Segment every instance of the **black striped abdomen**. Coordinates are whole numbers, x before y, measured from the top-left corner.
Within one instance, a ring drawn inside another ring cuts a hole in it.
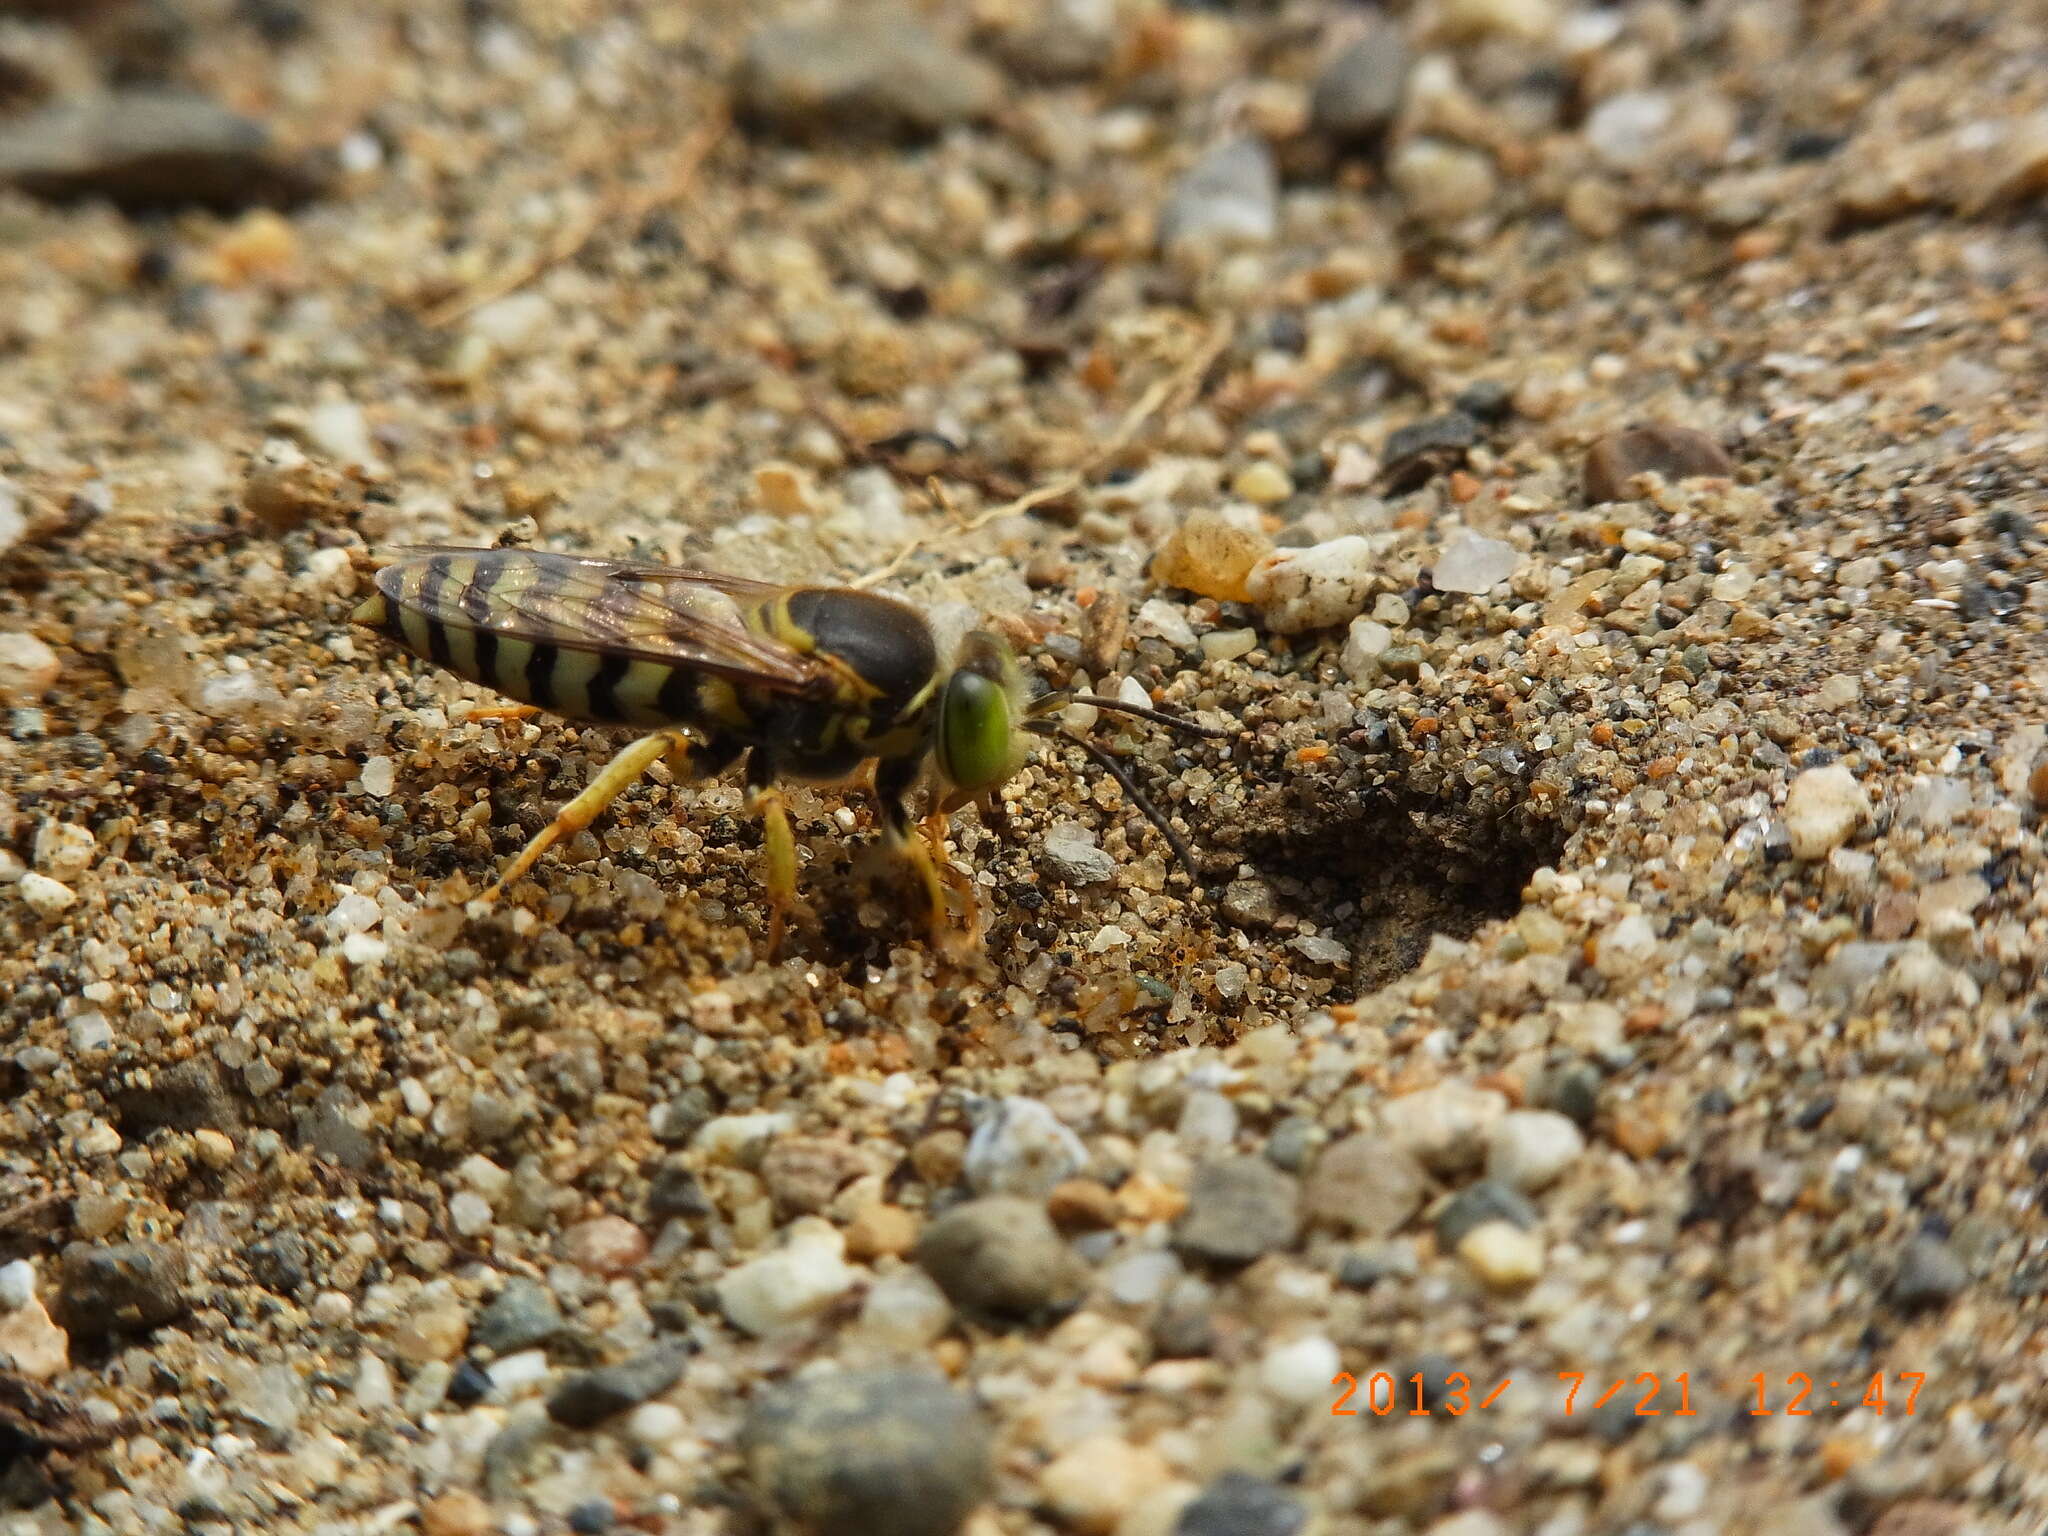
[[[439,553],[385,567],[377,573],[378,594],[355,610],[354,620],[391,634],[415,654],[509,698],[573,719],[653,728],[706,723],[701,679],[684,667],[638,659],[575,642],[575,631],[564,629],[561,640],[536,641],[500,631],[491,621],[505,601],[545,594],[549,571],[533,565],[482,560],[468,553]]]

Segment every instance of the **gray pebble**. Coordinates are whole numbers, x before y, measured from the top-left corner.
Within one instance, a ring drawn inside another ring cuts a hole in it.
[[[1317,77],[1311,97],[1311,123],[1315,130],[1343,146],[1371,142],[1383,133],[1401,107],[1410,65],[1410,53],[1400,25],[1384,18],[1374,17],[1361,37],[1337,54]]]
[[[688,1351],[681,1343],[660,1343],[618,1363],[570,1376],[546,1398],[547,1415],[556,1423],[575,1428],[587,1428],[663,1393],[680,1381]]]
[[[1278,230],[1278,177],[1269,151],[1259,139],[1241,138],[1225,142],[1210,150],[1179,178],[1158,218],[1160,249],[1264,244],[1272,241]]]
[[[1264,1148],[1265,1156],[1276,1166],[1289,1173],[1300,1173],[1323,1138],[1323,1131],[1313,1119],[1305,1115],[1290,1115],[1275,1126],[1269,1135]]]
[[[1923,1234],[1907,1243],[1887,1295],[1893,1305],[1903,1311],[1930,1309],[1944,1305],[1967,1288],[1970,1282],[1969,1270],[1943,1241]]]
[[[1246,1264],[1269,1252],[1291,1246],[1299,1229],[1300,1190],[1297,1181],[1260,1157],[1238,1156],[1207,1163],[1195,1170],[1188,1206],[1175,1227],[1174,1246],[1184,1255],[1222,1264]]]
[[[513,1277],[474,1320],[472,1341],[501,1357],[545,1342],[559,1333],[566,1322],[554,1295],[543,1284],[525,1277]]]
[[[1278,895],[1267,881],[1256,878],[1243,878],[1231,881],[1226,885],[1220,905],[1225,918],[1241,927],[1269,927],[1279,916]]]
[[[340,1103],[323,1102],[302,1113],[299,1118],[299,1137],[316,1157],[346,1169],[358,1171],[368,1168],[377,1156],[377,1144],[352,1119]]]
[[[1430,1178],[1417,1160],[1401,1147],[1381,1137],[1355,1133],[1331,1145],[1321,1154],[1304,1186],[1304,1211],[1309,1220],[1347,1233],[1370,1238],[1387,1237],[1400,1229],[1420,1208],[1430,1189]]]
[[[177,1248],[151,1241],[113,1244],[76,1243],[64,1250],[51,1310],[54,1319],[70,1333],[91,1335],[143,1331],[170,1321],[187,1308],[185,1255]]]
[[[657,1221],[675,1217],[697,1219],[711,1214],[713,1208],[695,1171],[680,1160],[672,1159],[660,1164],[650,1179],[647,1200],[649,1215]]]
[[[918,1238],[915,1259],[959,1310],[987,1320],[1022,1321],[1064,1314],[1077,1304],[1091,1277],[1087,1266],[1058,1235],[1040,1201],[1018,1197],[995,1196],[964,1202],[931,1223]]]
[[[991,1492],[993,1473],[989,1427],[974,1401],[940,1377],[915,1369],[872,1369],[813,1375],[769,1389],[755,1401],[742,1431],[741,1444],[751,1476],[764,1497],[798,1529],[813,1532],[888,1532],[892,1536],[952,1536]]]
[[[685,1089],[649,1113],[649,1130],[655,1139],[665,1145],[687,1144],[700,1128],[715,1116],[715,1110],[708,1092],[699,1086]]]
[[[904,17],[861,17],[762,28],[748,40],[736,83],[738,104],[747,119],[789,137],[809,140],[848,136],[917,139],[988,115],[1000,100],[1002,81],[993,68],[955,48],[924,26]]]
[[[1236,1470],[1223,1473],[1182,1510],[1174,1528],[1174,1536],[1297,1536],[1307,1527],[1308,1511],[1299,1500],[1274,1483],[1251,1474]]]
[[[7,125],[0,133],[0,182],[54,202],[101,197],[129,210],[148,211],[192,206],[228,211],[260,205],[293,205],[317,194],[320,183],[307,171],[275,156],[268,128],[193,92],[152,86],[139,86],[61,101]]]
[[[186,1132],[202,1129],[234,1130],[241,1124],[240,1108],[226,1088],[215,1063],[201,1056],[156,1072],[140,1074],[113,1094],[119,1125],[126,1136],[139,1139],[160,1128]]]
[[[1481,1180],[1462,1191],[1447,1203],[1435,1218],[1439,1243],[1447,1250],[1455,1249],[1472,1229],[1491,1221],[1504,1220],[1524,1230],[1531,1230],[1540,1224],[1540,1214],[1529,1200],[1510,1186],[1491,1180]]]
[[[1113,857],[1094,842],[1092,835],[1084,835],[1072,828],[1055,828],[1041,843],[1041,856],[1049,874],[1070,884],[1084,885],[1108,881],[1114,874],[1116,866]]]

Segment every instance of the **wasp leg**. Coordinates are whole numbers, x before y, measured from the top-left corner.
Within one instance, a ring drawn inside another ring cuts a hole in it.
[[[950,930],[950,912],[945,896],[945,876],[956,876],[944,855],[945,818],[936,812],[921,825],[922,837],[913,835],[904,800],[920,769],[916,759],[893,759],[877,766],[874,791],[887,843],[895,853],[911,866],[924,893],[932,941],[937,946],[951,946],[955,936]],[[961,890],[969,924],[967,940],[973,942],[977,908],[971,892],[955,877],[954,887]]]
[[[582,793],[565,805],[547,826],[529,842],[496,882],[477,899],[487,903],[494,902],[513,881],[525,874],[551,845],[584,829],[653,764],[665,756],[675,757],[688,750],[688,739],[678,732],[664,731],[639,739],[619,752]]]
[[[498,706],[478,707],[465,712],[463,719],[472,723],[491,720],[502,720],[513,721],[526,719],[543,712],[537,706],[526,704],[510,704]]]
[[[789,910],[796,902],[798,865],[794,837],[782,792],[771,784],[758,784],[752,787],[749,808],[761,817],[763,824],[764,885],[770,910],[767,949],[771,961],[778,955]]]

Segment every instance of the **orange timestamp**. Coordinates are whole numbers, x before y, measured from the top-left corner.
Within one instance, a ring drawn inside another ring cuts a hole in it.
[[[1877,1372],[1867,1377],[1818,1379],[1803,1371],[1776,1378],[1762,1371],[1747,1378],[1742,1396],[1749,1417],[1810,1416],[1820,1412],[1865,1408],[1879,1415],[1913,1416],[1926,1378],[1925,1372]],[[1341,1371],[1330,1384],[1340,1389],[1329,1411],[1333,1417],[1456,1416],[1497,1405],[1516,1383],[1513,1377],[1477,1382],[1465,1371],[1437,1375],[1418,1372],[1403,1379],[1384,1369],[1361,1377]],[[1636,1416],[1695,1417],[1701,1411],[1694,1406],[1692,1372],[1646,1372],[1608,1379],[1580,1371],[1559,1371],[1557,1405],[1565,1416],[1604,1409],[1617,1402]]]

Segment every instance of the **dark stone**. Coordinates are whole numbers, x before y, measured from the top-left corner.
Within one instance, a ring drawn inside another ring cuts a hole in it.
[[[993,1476],[990,1430],[974,1400],[936,1375],[913,1369],[860,1369],[780,1384],[757,1397],[740,1436],[750,1475],[763,1497],[797,1529],[821,1532],[885,1532],[892,1536],[952,1536],[991,1492]]]
[[[1455,410],[1411,424],[1390,434],[1385,444],[1383,477],[1389,493],[1398,494],[1416,489],[1437,476],[1463,464],[1470,449],[1481,440],[1480,423],[1464,411]]]
[[[252,1277],[265,1288],[281,1294],[294,1294],[307,1282],[311,1251],[304,1238],[294,1232],[281,1232],[261,1239],[246,1250],[246,1262]]]
[[[483,1400],[491,1391],[493,1383],[488,1371],[472,1360],[465,1359],[459,1363],[451,1378],[445,1392],[446,1399],[459,1407],[467,1407]]]
[[[1223,1473],[1182,1510],[1174,1528],[1174,1536],[1298,1536],[1306,1527],[1310,1513],[1298,1499],[1274,1483],[1241,1470]]]
[[[1654,473],[1671,482],[1693,477],[1731,477],[1736,469],[1733,461],[1717,441],[1694,429],[1661,424],[1632,427],[1600,438],[1587,451],[1583,472],[1585,497],[1592,504],[1628,499],[1632,483],[1639,474]]]
[[[574,1428],[588,1428],[667,1391],[681,1379],[688,1352],[683,1345],[663,1342],[616,1364],[571,1376],[551,1393],[546,1402],[547,1415],[557,1423]]]
[[[194,1058],[155,1073],[143,1073],[117,1090],[113,1096],[117,1125],[124,1135],[138,1140],[159,1129],[189,1132],[201,1129],[232,1130],[241,1125],[241,1113],[214,1064],[206,1058]]]
[[[1090,1268],[1057,1233],[1042,1202],[1018,1197],[996,1196],[964,1202],[930,1223],[919,1237],[914,1258],[958,1309],[980,1320],[990,1322],[1024,1322],[1061,1316],[1077,1305],[1090,1280]]]
[[[1448,1202],[1436,1218],[1438,1241],[1445,1250],[1454,1250],[1472,1230],[1491,1221],[1504,1220],[1524,1230],[1534,1229],[1540,1222],[1540,1214],[1529,1200],[1511,1186],[1489,1180],[1481,1180],[1462,1191]]]
[[[1374,14],[1362,35],[1332,58],[1313,84],[1310,107],[1311,127],[1341,146],[1368,145],[1378,140],[1398,113],[1406,89],[1411,57],[1402,27],[1397,23]]]
[[[354,1122],[339,1103],[324,1102],[302,1112],[299,1117],[299,1137],[316,1156],[349,1170],[360,1171],[368,1168],[377,1156],[377,1144]]]
[[[578,1536],[600,1536],[614,1527],[615,1513],[612,1502],[604,1498],[592,1498],[576,1505],[568,1512],[567,1523],[571,1531]]]
[[[110,1333],[145,1331],[172,1320],[186,1310],[186,1261],[181,1249],[153,1242],[95,1244],[82,1242],[71,1245],[63,1253],[51,1308],[53,1318],[70,1333],[96,1336]]]
[[[650,1180],[647,1203],[650,1216],[657,1220],[679,1217],[695,1219],[712,1214],[712,1206],[695,1172],[679,1160],[669,1160],[658,1167]]]
[[[287,163],[275,154],[268,128],[197,94],[158,86],[140,86],[58,102],[0,128],[0,182],[48,200],[61,202],[101,198],[131,212],[197,207],[230,213],[254,206],[292,207],[318,195],[322,180],[305,167]]]
[[[1196,1169],[1188,1206],[1176,1225],[1173,1244],[1183,1255],[1218,1264],[1242,1265],[1292,1244],[1300,1227],[1298,1182],[1262,1158],[1243,1156],[1212,1161]]]

